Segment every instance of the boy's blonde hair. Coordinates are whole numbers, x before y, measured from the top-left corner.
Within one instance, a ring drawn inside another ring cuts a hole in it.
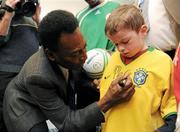
[[[108,35],[112,35],[116,33],[121,29],[130,29],[135,31],[138,32],[140,28],[144,23],[145,25],[144,19],[141,13],[140,8],[139,10],[136,6],[132,5],[123,5],[114,10],[108,18],[106,24],[105,29],[105,33]]]

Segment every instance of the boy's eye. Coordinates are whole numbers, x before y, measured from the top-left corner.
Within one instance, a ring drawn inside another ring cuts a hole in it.
[[[126,44],[130,41],[129,40],[127,41],[123,41],[122,44]]]

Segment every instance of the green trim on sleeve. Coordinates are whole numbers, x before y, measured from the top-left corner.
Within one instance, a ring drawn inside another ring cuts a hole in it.
[[[165,119],[170,116],[173,115],[177,115],[177,112],[172,112],[163,117],[163,119]]]

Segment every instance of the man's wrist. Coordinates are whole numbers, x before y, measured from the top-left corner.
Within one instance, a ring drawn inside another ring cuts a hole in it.
[[[8,12],[11,13],[15,11],[13,8],[5,4],[2,8]]]
[[[102,112],[104,113],[109,110],[111,106],[107,98],[106,97],[105,95],[103,98],[98,101],[98,103],[97,103]]]

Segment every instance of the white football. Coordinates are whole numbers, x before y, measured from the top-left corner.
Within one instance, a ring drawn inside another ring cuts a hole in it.
[[[90,50],[87,52],[87,58],[83,66],[83,68],[86,72],[89,77],[93,79],[97,79],[102,77],[104,70],[107,65],[110,58],[110,53],[107,51],[103,49],[97,48]]]

